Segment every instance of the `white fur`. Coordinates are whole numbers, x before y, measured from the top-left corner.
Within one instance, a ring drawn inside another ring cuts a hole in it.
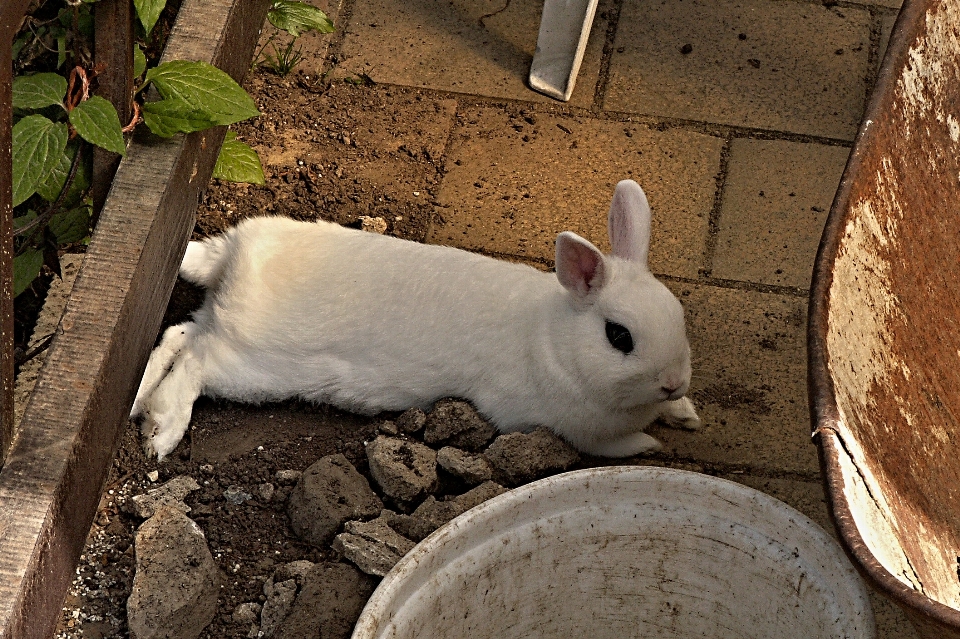
[[[661,444],[641,431],[657,418],[690,429],[701,424],[686,393],[690,377],[689,350],[680,303],[646,268],[651,216],[642,190],[632,180],[618,183],[608,219],[613,255],[604,257],[591,243],[568,231],[557,239],[557,275],[447,247],[426,245],[341,227],[327,222],[306,223],[284,218],[250,218],[220,236],[189,245],[180,270],[181,277],[209,288],[205,301],[190,322],[169,328],[149,360],[131,415],[142,416],[146,451],[162,458],[171,452],[187,430],[193,403],[200,394],[252,402],[298,397],[365,414],[419,407],[427,409],[438,399],[449,396],[465,398],[504,433],[545,424],[580,450],[603,456],[626,456],[658,449]],[[606,319],[629,328],[636,348],[627,356],[612,347],[605,336]]]

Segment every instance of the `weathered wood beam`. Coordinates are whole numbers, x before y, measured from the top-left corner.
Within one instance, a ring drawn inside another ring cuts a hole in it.
[[[97,80],[97,94],[111,102],[117,110],[122,125],[126,127],[132,116],[132,100],[134,89],[133,67],[134,29],[134,15],[132,0],[101,0],[94,5],[95,27],[94,57],[98,73]],[[95,147],[93,151],[92,192],[95,218],[99,216],[112,180],[120,160],[120,155]]]
[[[165,140],[142,137],[131,145],[117,173],[56,336],[26,410],[6,464],[0,472],[0,639],[48,638],[53,632],[96,508],[138,382],[159,327],[194,220],[198,200],[209,179],[224,132],[222,128]],[[239,79],[247,69],[267,7],[267,0],[186,0],[168,43],[165,59],[207,60]]]
[[[4,0],[0,5],[0,155],[0,231],[0,464],[1,466],[12,444],[14,433],[14,355],[13,236],[12,175],[12,41],[19,29],[30,0]]]

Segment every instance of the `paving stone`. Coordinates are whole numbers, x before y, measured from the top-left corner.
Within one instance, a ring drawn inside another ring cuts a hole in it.
[[[376,581],[351,565],[333,562],[321,562],[305,574],[301,588],[291,611],[274,633],[274,639],[349,639],[361,611],[374,589]]]
[[[879,593],[868,585],[868,593],[875,617],[877,630],[876,639],[920,639],[919,635],[901,608]]]
[[[499,436],[484,453],[486,457],[493,467],[495,477],[498,482],[508,486],[516,486],[567,469],[579,460],[579,455],[572,447],[546,428],[540,427],[530,433],[515,432]]]
[[[414,441],[408,441],[381,435],[365,447],[371,476],[385,494],[396,500],[409,503],[422,495],[435,489],[438,481],[436,466],[436,452],[427,446]]]
[[[853,140],[865,100],[872,17],[865,9],[829,7],[816,3],[757,0],[625,0],[620,16],[604,104],[605,109]]]
[[[203,533],[199,526],[178,509],[162,506],[137,531],[135,540],[136,558],[136,570],[131,592],[127,602],[127,613],[130,635],[135,639],[195,639],[214,618],[218,610],[219,570],[209,550]]]
[[[556,235],[570,229],[609,253],[606,218],[616,182],[631,177],[643,187],[652,207],[651,268],[653,272],[695,278],[703,262],[710,212],[713,207],[723,141],[716,137],[679,129],[659,131],[640,124],[538,114],[512,114],[490,107],[474,107],[463,110],[462,125],[455,131],[448,155],[447,170],[438,196],[440,218],[427,238],[429,242],[553,263]]]
[[[448,446],[439,450],[437,456],[438,465],[451,474],[461,479],[469,485],[475,485],[491,479],[492,475],[492,469],[489,463],[483,456],[473,455],[454,447]]]
[[[706,463],[738,464],[770,471],[785,471],[815,474],[820,472],[816,449],[811,441],[806,382],[806,298],[701,285],[667,283],[684,304],[692,352],[693,372],[690,395],[704,424],[703,430],[691,432],[665,427],[655,423],[646,431],[663,442],[665,454]]]
[[[343,59],[335,72],[339,75],[365,74],[377,82],[512,99],[554,102],[528,88],[527,79],[536,44],[542,5],[542,0],[432,0],[409,0],[399,3],[388,0],[357,0],[352,6],[352,14],[343,45]],[[612,4],[609,0],[602,0],[595,19],[571,104],[588,108],[593,102],[607,26],[606,14]]]
[[[431,446],[448,445],[473,451],[479,451],[488,444],[496,434],[496,428],[481,417],[469,402],[452,399],[443,399],[435,403],[432,411],[427,416],[423,436],[425,442]]]
[[[861,4],[867,7],[873,6],[878,7],[884,7],[892,9],[899,9],[902,4],[902,0],[850,0],[850,2],[857,4]]]
[[[881,18],[881,34],[877,62],[878,68],[881,65],[885,55],[897,16],[896,14],[884,14]]]
[[[294,532],[302,539],[317,546],[324,546],[331,540],[341,525],[349,520],[376,517],[384,506],[370,487],[367,481],[341,453],[322,458],[305,471],[290,495],[287,510]]]
[[[849,149],[844,147],[765,140],[735,139],[731,144],[727,176],[725,183],[712,275],[721,278],[809,289],[813,265],[825,221],[849,154]]]

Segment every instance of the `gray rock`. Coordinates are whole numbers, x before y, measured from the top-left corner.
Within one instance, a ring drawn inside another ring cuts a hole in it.
[[[399,514],[384,508],[381,515],[389,526],[399,534],[413,541],[417,542],[421,541],[434,531],[438,526],[434,525],[430,522],[417,516],[405,514]]]
[[[361,223],[361,227],[363,231],[371,232],[379,234],[384,234],[387,230],[387,223],[385,219],[381,217],[359,216],[358,218]],[[346,136],[344,136],[344,141],[346,144],[350,144],[350,139]]]
[[[170,480],[157,488],[149,490],[146,494],[133,496],[130,501],[126,502],[126,509],[132,514],[140,518],[146,519],[152,517],[160,507],[165,506],[172,507],[184,513],[189,513],[191,509],[182,501],[189,493],[200,489],[199,485],[192,477],[181,475]]]
[[[435,489],[438,481],[436,465],[436,451],[419,443],[379,435],[374,441],[367,445],[366,450],[371,475],[385,494],[401,502],[410,502]]]
[[[308,560],[299,560],[290,562],[277,567],[272,577],[267,583],[280,582],[295,579],[299,585],[302,583],[303,576],[315,566],[315,563]]]
[[[258,622],[262,606],[258,603],[252,601],[247,603],[243,603],[237,606],[231,616],[233,622],[239,624],[254,624]]]
[[[234,505],[240,505],[254,497],[249,493],[245,492],[241,486],[231,485],[222,493],[226,501]]]
[[[348,564],[333,562],[318,563],[304,575],[299,594],[290,613],[274,633],[274,639],[349,639],[364,606],[375,588],[376,580]]]
[[[413,513],[412,516],[428,523],[432,530],[435,530],[461,514],[464,511],[454,501],[440,501],[430,495],[426,500],[423,501]]]
[[[429,524],[435,530],[470,509],[508,490],[493,481],[487,481],[464,494],[448,501],[438,501],[432,496],[428,497],[414,512],[412,516]]]
[[[344,522],[354,519],[366,519],[376,517],[384,506],[365,479],[341,453],[322,458],[306,470],[290,494],[287,510],[294,532],[303,540],[320,547],[327,545]]]
[[[516,486],[567,469],[579,460],[579,454],[568,444],[547,429],[541,427],[528,434],[519,432],[501,435],[485,450],[485,456],[493,467],[495,480],[510,486]]]
[[[127,601],[128,625],[132,639],[195,639],[214,618],[218,610],[219,572],[207,546],[206,540],[199,526],[178,509],[161,506],[153,516],[141,525],[135,536],[136,570],[131,594]]]
[[[446,471],[459,478],[469,485],[479,484],[492,478],[492,468],[489,462],[483,457],[479,455],[473,455],[454,447],[446,446],[438,451],[437,460],[438,465]]]
[[[414,434],[420,432],[424,427],[427,421],[427,417],[424,411],[418,408],[411,408],[398,417],[394,422],[400,431],[407,434]]]
[[[276,629],[291,611],[297,592],[297,583],[295,578],[272,584],[269,595],[263,606],[260,617],[260,623],[259,636],[266,638],[272,637]]]
[[[459,496],[453,500],[456,504],[462,508],[464,512],[481,504],[486,501],[509,491],[501,485],[492,481],[487,481],[482,484]]]
[[[271,501],[276,491],[274,484],[267,482],[258,485],[257,489],[257,493],[259,497],[262,501],[267,502]]]
[[[386,420],[379,423],[377,428],[380,433],[385,435],[392,436],[396,436],[400,434],[399,429],[394,421]]]
[[[408,552],[413,549],[415,543],[394,531],[383,517],[369,522],[350,521],[345,526],[345,532],[336,536],[332,549],[356,565],[360,570],[368,574],[383,577]]]
[[[275,477],[279,485],[292,485],[297,483],[303,474],[302,471],[286,469],[288,470],[277,470]]]
[[[423,438],[426,443],[435,446],[452,446],[470,451],[479,451],[491,441],[496,433],[495,427],[484,420],[468,402],[451,399],[443,399],[438,401],[427,417]]]

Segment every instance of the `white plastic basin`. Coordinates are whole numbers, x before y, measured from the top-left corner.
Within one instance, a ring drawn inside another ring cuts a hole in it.
[[[558,638],[621,639],[638,637],[677,638],[873,638],[874,622],[864,585],[835,540],[802,514],[770,496],[735,483],[691,472],[649,467],[615,467],[569,472],[521,487],[470,510],[424,540],[387,575],[365,607],[352,639],[501,639]]]

